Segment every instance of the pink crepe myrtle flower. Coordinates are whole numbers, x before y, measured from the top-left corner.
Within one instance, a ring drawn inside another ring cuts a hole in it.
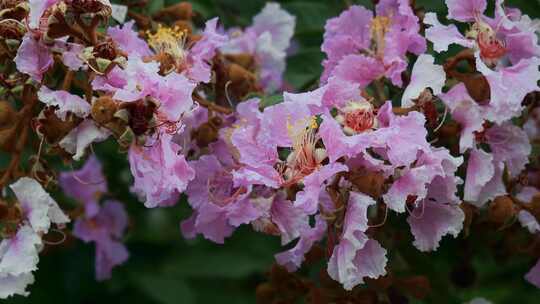
[[[127,62],[125,69],[115,68],[106,76],[97,77],[92,84],[94,89],[107,91],[113,93],[113,98],[125,102],[132,102],[150,96],[157,100],[159,104],[158,113],[158,117],[171,122],[178,122],[184,113],[191,109],[193,105],[193,101],[191,97],[196,84],[191,81],[181,74],[173,73],[163,76],[159,75],[159,64],[156,62],[151,62],[145,63],[140,57],[132,57]]]
[[[528,17],[524,18],[520,14],[511,20],[508,16],[508,12],[503,7],[503,1],[497,0],[495,7],[495,18],[484,16],[488,3],[484,0],[475,1],[459,0],[449,0],[445,2],[448,7],[448,18],[471,24],[470,30],[464,36],[460,33],[455,25],[444,26],[439,22],[435,13],[427,13],[423,22],[431,27],[426,30],[426,38],[433,42],[435,51],[439,52],[447,50],[450,44],[458,44],[468,48],[473,48],[478,51],[478,57],[490,65],[494,65],[504,56],[508,56],[512,64],[516,64],[521,60],[540,55],[540,49],[534,27],[522,26]]]
[[[410,52],[418,55],[424,52],[426,48],[425,40],[419,33],[420,27],[418,20],[411,8],[408,1],[396,0],[385,0],[378,3],[376,7],[376,16],[373,16],[372,12],[360,6],[352,6],[338,17],[328,20],[325,28],[324,41],[321,49],[328,56],[323,63],[324,70],[321,80],[324,84],[333,76],[351,81],[363,88],[372,81],[384,76],[390,79],[397,87],[402,85],[401,73],[407,68],[406,52]],[[359,73],[355,75],[353,66],[362,68],[370,73]],[[361,51],[368,55],[360,55]]]
[[[149,146],[139,146],[133,145],[129,150],[128,157],[132,174],[134,178],[134,183],[131,189],[148,208],[168,206],[176,204],[180,194],[186,189],[188,182],[195,177],[195,172],[189,165],[182,154],[179,146],[172,141],[172,135],[166,133],[162,133],[156,138],[152,138],[149,142]]]
[[[266,108],[260,117],[255,117],[255,124],[241,123],[233,131],[231,138],[232,143],[239,152],[239,160],[245,167],[237,172],[236,179],[254,184],[265,185],[275,188],[286,187],[301,183],[305,188],[296,195],[295,206],[301,206],[309,215],[316,212],[318,198],[322,187],[336,174],[348,170],[345,165],[338,163],[322,164],[327,155],[325,150],[315,147],[320,138],[317,132],[317,124],[307,104],[301,102],[302,96],[299,96],[299,102],[288,101]],[[279,159],[277,151],[278,147],[290,149],[290,153],[284,162]]]
[[[138,35],[133,29],[133,22],[127,23],[122,26],[113,27],[108,30],[108,34],[119,47],[128,54],[130,60],[135,57],[140,58],[151,59],[154,54],[164,53],[172,56],[175,62],[175,68],[181,67],[179,72],[185,77],[196,83],[201,82],[206,83],[210,81],[211,75],[211,60],[215,55],[218,48],[225,44],[227,37],[217,32],[217,27],[218,19],[214,18],[206,22],[204,31],[202,33],[202,38],[190,47],[187,44],[186,34],[178,29],[165,27],[158,28],[157,32],[149,35],[148,43],[138,37]],[[165,71],[169,76],[172,71]],[[153,62],[158,66],[157,62]]]
[[[337,246],[334,247],[332,254],[328,262],[328,274],[335,280],[340,282],[346,290],[350,290],[357,285],[364,283],[364,278],[378,278],[386,273],[386,264],[388,260],[386,256],[386,251],[376,240],[370,239],[365,233],[368,228],[367,208],[376,202],[370,197],[361,193],[351,192],[348,203],[343,228],[343,233]]]
[[[248,54],[252,55],[257,63],[260,82],[267,92],[272,92],[282,87],[284,83],[282,79],[286,64],[286,52],[290,45],[290,41],[294,33],[296,18],[281,8],[278,3],[267,3],[260,13],[253,18],[253,23],[243,31],[237,30],[231,30],[230,35],[230,41],[221,48],[221,51],[226,54]]]
[[[62,172],[59,177],[59,182],[66,195],[76,200],[84,205],[86,217],[94,217],[99,211],[99,200],[102,194],[107,193],[107,183],[102,171],[102,166],[96,156],[92,154],[81,169],[72,171]]]
[[[127,214],[122,203],[114,201],[106,201],[99,209],[95,215],[91,216],[87,214],[83,217],[76,220],[74,227],[73,234],[85,242],[94,242],[96,247],[96,259],[95,263],[96,273],[96,279],[100,281],[108,279],[111,277],[112,268],[122,264],[128,259],[129,255],[126,247],[120,241],[124,235],[128,222]]]

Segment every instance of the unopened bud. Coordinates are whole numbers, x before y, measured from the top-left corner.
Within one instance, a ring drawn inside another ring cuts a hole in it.
[[[193,15],[193,11],[191,3],[187,2],[182,2],[175,4],[162,9],[156,14],[156,18],[170,18],[176,20],[190,20]]]
[[[257,286],[255,293],[257,301],[257,303],[259,303],[263,304],[267,303],[269,304],[274,303],[274,299],[277,292],[275,288],[271,283],[266,282]]]
[[[239,54],[226,54],[225,57],[228,60],[239,65],[248,70],[254,70],[255,66],[255,61],[253,56],[247,53],[241,53]]]
[[[508,196],[499,196],[489,205],[488,212],[488,217],[491,222],[501,225],[505,223],[513,217],[515,216],[516,212],[513,200]]]
[[[369,195],[374,198],[378,198],[382,195],[384,188],[384,184],[385,180],[384,175],[380,172],[371,172],[359,170],[350,173],[348,179],[359,191]]]

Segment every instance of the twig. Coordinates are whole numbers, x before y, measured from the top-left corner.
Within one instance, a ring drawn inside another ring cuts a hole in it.
[[[225,114],[227,114],[227,115],[232,113],[232,110],[228,108],[221,106],[220,106],[205,99],[197,94],[193,94],[193,99],[202,106],[208,109],[209,110]]]

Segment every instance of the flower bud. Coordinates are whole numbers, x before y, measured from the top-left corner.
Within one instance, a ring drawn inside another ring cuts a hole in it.
[[[194,14],[191,3],[187,2],[179,2],[179,3],[166,7],[161,10],[156,14],[155,18],[170,18],[176,20],[190,20]]]
[[[488,217],[491,222],[501,225],[505,223],[513,217],[515,216],[516,212],[513,201],[509,196],[499,196],[489,205],[488,212]]]
[[[348,179],[359,191],[369,195],[374,198],[378,198],[383,194],[385,178],[382,172],[371,172],[363,170],[357,170],[349,173]]]
[[[255,61],[253,56],[249,54],[245,53],[242,53],[238,54],[226,54],[225,57],[228,60],[239,65],[248,70],[253,71],[255,68]]]
[[[488,82],[485,76],[480,74],[476,75],[468,75],[464,76],[459,79],[464,83],[467,90],[471,97],[478,103],[482,104],[489,103],[490,97],[490,87]]]
[[[91,115],[94,120],[99,124],[104,125],[110,122],[114,119],[114,116],[117,111],[118,107],[118,103],[111,98],[113,97],[107,96],[103,96],[93,101],[91,109]]]
[[[251,92],[256,91],[256,84],[257,80],[255,75],[238,64],[233,63],[228,66],[227,73],[228,77],[231,82],[230,89],[235,97],[240,98],[245,96]]]
[[[257,303],[259,303],[263,304],[267,303],[269,304],[274,303],[274,299],[277,292],[276,288],[270,283],[266,282],[257,286],[255,293],[257,301]]]

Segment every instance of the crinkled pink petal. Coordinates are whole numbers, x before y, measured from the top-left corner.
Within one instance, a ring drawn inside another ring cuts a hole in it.
[[[361,193],[351,192],[348,203],[343,228],[343,234],[338,245],[334,247],[332,254],[328,262],[328,273],[330,277],[342,284],[344,289],[350,290],[357,285],[364,283],[364,277],[376,278],[386,273],[385,267],[387,262],[386,251],[377,241],[368,239],[364,232],[368,229],[368,224],[367,211],[369,206],[376,203],[371,197]]]
[[[337,17],[328,20],[325,26],[324,40],[321,49],[327,55],[327,59],[323,62],[324,70],[321,80],[322,84],[326,82],[339,62],[344,56],[358,52],[359,50],[369,48],[371,41],[371,21],[373,17],[373,13],[361,6],[353,5],[347,10],[343,12]]]
[[[80,170],[61,172],[59,179],[60,185],[66,195],[75,199],[84,205],[85,209],[85,216],[92,217],[96,215],[99,211],[99,204],[98,200],[99,196],[107,191],[107,182],[102,172],[102,168],[101,164],[95,155],[91,155]]]
[[[340,172],[344,172],[348,171],[348,167],[340,163],[330,163],[321,167],[303,179],[304,189],[296,194],[295,206],[303,209],[308,214],[312,214],[316,213],[320,193],[323,189],[326,182]]]
[[[470,148],[473,148],[475,139],[475,132],[480,132],[483,130],[483,126],[485,113],[485,109],[473,100],[468,93],[466,88],[462,82],[452,88],[450,91],[439,96],[450,110],[453,119],[459,123],[461,128],[460,133],[460,152],[463,153]]]
[[[37,266],[39,259],[38,252],[42,245],[41,237],[28,225],[23,225],[14,236],[8,239],[3,239],[0,245],[0,276],[7,275],[17,276],[37,270]]]
[[[437,249],[443,236],[449,234],[457,237],[462,229],[465,216],[459,205],[449,204],[442,204],[437,202],[433,202],[429,200],[424,200],[419,207],[413,211],[406,221],[410,224],[411,232],[415,238],[413,244],[421,251],[432,251]]]
[[[476,16],[479,14],[483,14],[486,9],[487,5],[487,0],[444,0],[448,8],[448,13],[447,18],[452,19],[463,22],[468,22],[475,21]]]
[[[537,262],[525,276],[525,278],[528,282],[532,284],[538,288],[540,288],[540,258]]]
[[[55,91],[51,90],[45,86],[41,86],[40,90],[38,92],[38,99],[42,102],[48,106],[55,107],[59,107],[55,111],[55,113],[60,119],[65,120],[68,113],[72,113],[77,116],[83,118],[90,114],[90,104],[80,97],[76,95],[70,94],[69,92],[60,90]]]
[[[332,76],[350,82],[359,84],[362,89],[372,82],[385,74],[385,66],[379,61],[373,58],[362,55],[351,54],[343,57],[339,62],[333,71]]]
[[[455,25],[451,24],[447,26],[440,23],[435,13],[430,12],[425,14],[423,21],[425,25],[430,25],[430,27],[426,29],[425,33],[426,39],[433,43],[433,47],[436,52],[442,52],[448,50],[449,45],[453,44],[457,44],[466,47],[470,48],[474,46],[474,41],[466,39],[459,31]]]
[[[284,195],[278,194],[274,200],[270,211],[271,215],[271,219],[276,225],[280,231],[282,245],[284,245],[299,237],[303,231],[309,229],[309,218],[301,208],[296,208],[291,201],[285,199]]]
[[[139,197],[144,202],[146,207],[151,208],[159,206],[167,206],[175,204],[180,193],[184,191],[189,181],[193,179],[195,175],[194,171],[188,164],[182,154],[178,154],[179,150],[178,146],[172,142],[172,136],[168,134],[161,134],[150,147],[144,147],[134,146],[130,148],[128,155],[131,169],[134,179],[134,184],[132,189]]]
[[[431,88],[434,95],[439,95],[441,92],[446,80],[446,75],[442,66],[436,65],[434,57],[430,55],[423,54],[418,57],[413,67],[410,82],[403,94],[401,102],[403,107],[410,107],[414,104],[413,100],[419,97],[422,92],[427,88]]]
[[[148,45],[144,40],[139,37],[137,32],[133,30],[135,22],[132,20],[124,24],[113,27],[109,27],[107,31],[107,35],[110,36],[117,45],[130,56],[135,56],[139,57],[150,56],[153,54]]]
[[[67,152],[73,154],[73,159],[78,161],[83,157],[87,149],[92,143],[96,142],[100,142],[105,140],[112,134],[108,129],[97,126],[93,120],[88,119],[80,123],[77,127],[73,129],[59,142],[59,146],[63,148]]]
[[[514,126],[511,122],[507,122],[501,125],[494,125],[486,131],[486,138],[492,151],[494,160],[505,162],[509,171],[511,177],[516,178],[529,162],[529,156],[533,150],[526,133],[520,127]]]
[[[10,275],[0,276],[0,299],[5,299],[10,297],[14,295],[28,296],[30,293],[26,290],[27,286],[34,283],[34,277],[32,273],[24,273],[24,274],[17,276]]]
[[[472,149],[469,156],[466,177],[464,195],[464,200],[480,207],[485,202],[480,202],[479,199],[482,189],[494,176],[495,172],[495,168],[493,164],[493,156],[485,151],[477,149]]]
[[[288,48],[295,29],[296,17],[281,8],[280,4],[276,3],[266,3],[262,10],[253,19],[253,24],[249,28],[260,35],[266,32],[270,33],[272,43],[278,50],[284,51]]]
[[[314,227],[305,230],[301,232],[300,238],[296,245],[292,248],[286,251],[276,254],[275,257],[278,264],[285,267],[288,271],[292,272],[297,270],[301,265],[305,258],[305,254],[307,254],[314,244],[316,242],[323,238],[327,228],[326,221],[319,216],[316,216],[316,222]]]
[[[51,223],[62,224],[67,224],[70,220],[62,211],[54,200],[43,188],[37,181],[28,177],[22,177],[10,186],[17,198],[22,208],[23,215],[28,221],[33,230],[39,233],[45,233],[49,230]]]
[[[225,44],[228,37],[217,32],[217,26],[218,18],[214,18],[206,22],[204,32],[202,33],[202,37],[191,49],[188,55],[188,59],[191,65],[191,66],[187,71],[188,78],[189,78],[197,82],[202,82],[207,83],[210,81],[211,71],[211,67],[209,63],[214,56],[218,48]]]
[[[31,34],[26,34],[23,39],[21,44],[18,49],[17,54],[14,59],[15,64],[16,64],[18,71],[29,75],[36,81],[41,82],[44,73],[52,66],[54,62],[52,54],[47,46],[43,45],[40,41],[36,40]]]

